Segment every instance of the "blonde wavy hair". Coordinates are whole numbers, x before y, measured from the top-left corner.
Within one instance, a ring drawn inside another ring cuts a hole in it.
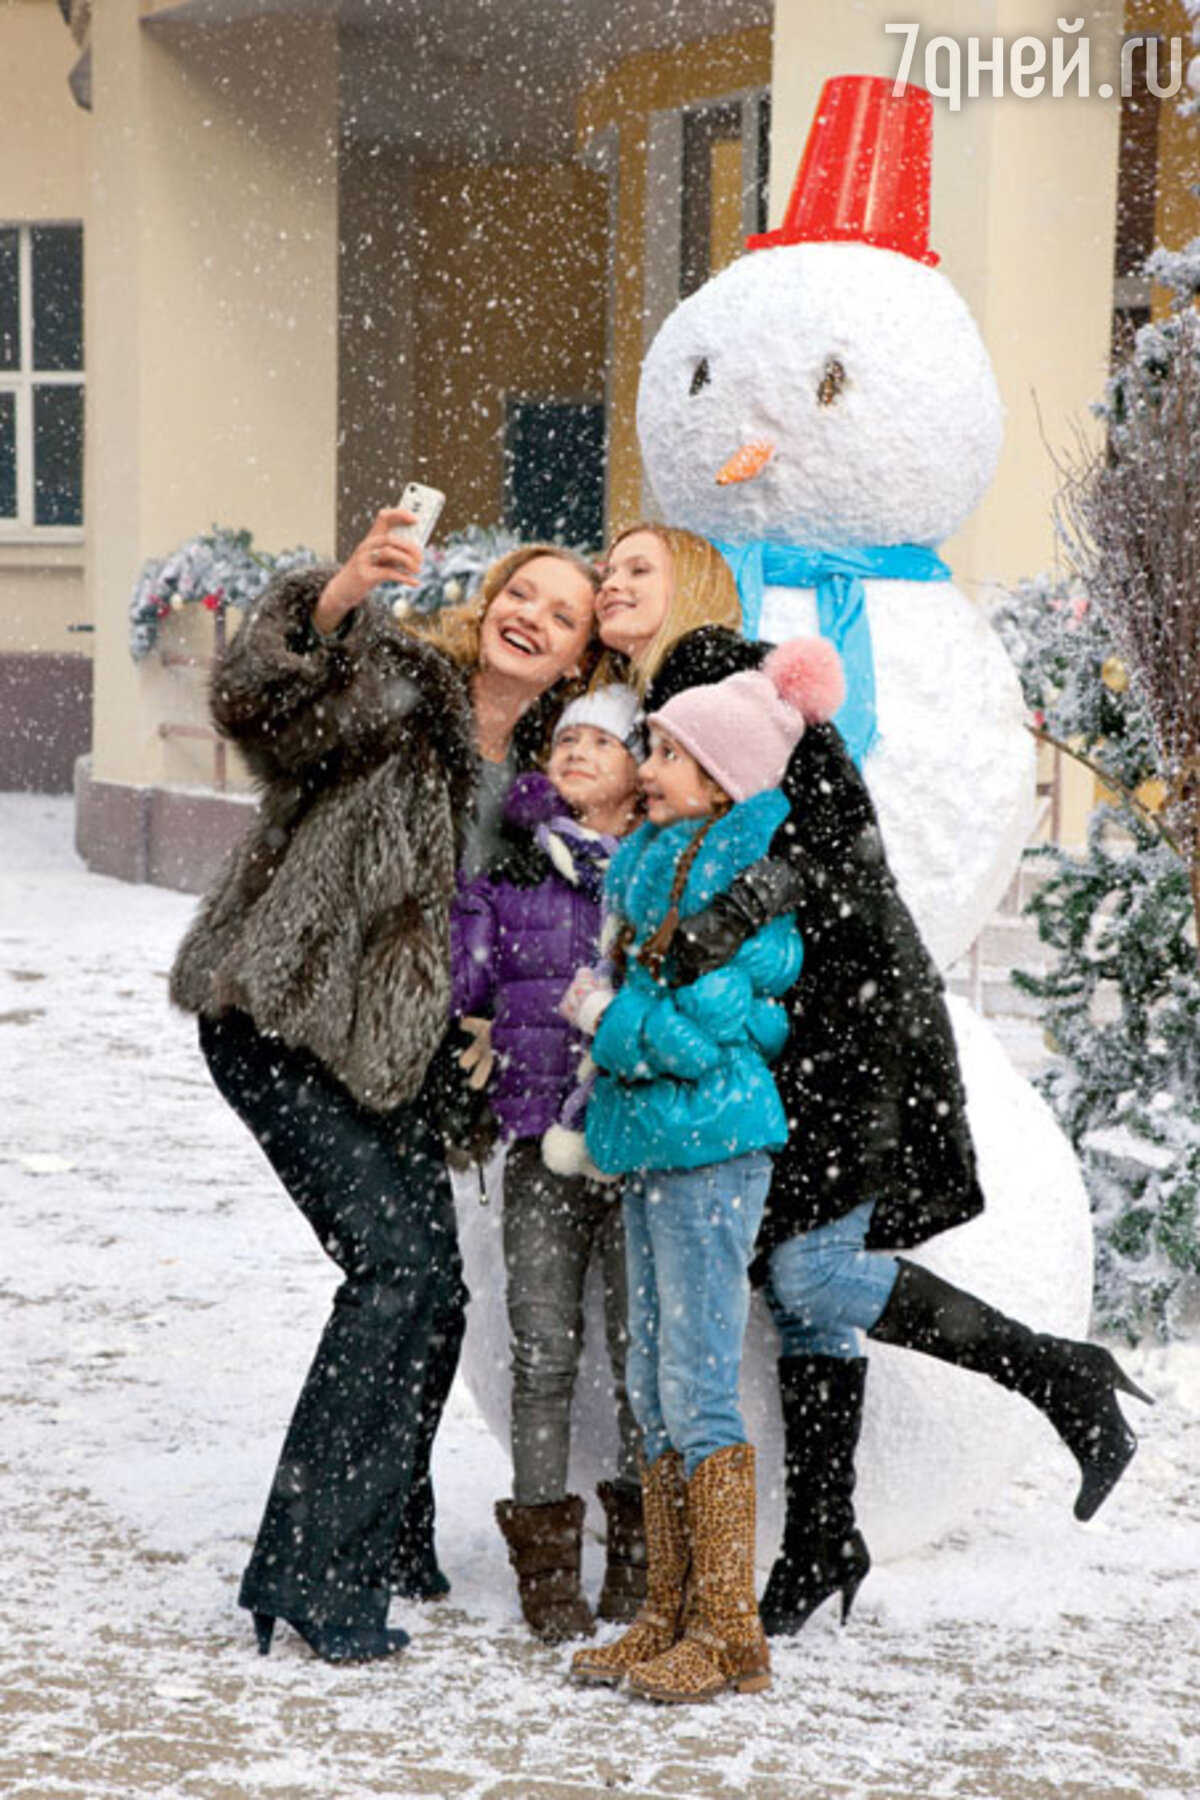
[[[484,573],[477,591],[466,600],[425,617],[407,618],[402,621],[402,628],[439,648],[462,669],[472,671],[479,667],[482,624],[490,605],[521,567],[537,557],[548,556],[563,561],[588,581],[594,594],[600,585],[596,568],[573,550],[557,544],[534,543],[520,546],[492,563]],[[585,651],[584,665],[587,669],[590,659]]]
[[[478,589],[466,600],[427,616],[402,619],[401,628],[438,648],[469,676],[480,667],[482,625],[491,604],[521,567],[538,556],[553,556],[586,577],[594,595],[599,585],[599,574],[593,564],[564,546],[539,542],[520,546],[493,562],[483,574]],[[562,677],[533,701],[517,729],[527,755],[542,765],[550,753],[554,725],[563,707],[590,688],[601,651],[593,620],[591,634],[581,654],[579,674]]]
[[[592,686],[615,680],[631,682],[643,694],[678,640],[703,625],[717,625],[739,633],[742,628],[742,612],[736,584],[728,564],[707,538],[688,530],[643,521],[625,528],[613,540],[608,552],[633,534],[646,531],[658,539],[670,556],[672,579],[670,600],[662,625],[636,663],[605,650],[592,678]]]

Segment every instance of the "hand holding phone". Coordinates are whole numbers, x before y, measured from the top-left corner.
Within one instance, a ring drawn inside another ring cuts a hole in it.
[[[367,534],[323,590],[313,616],[313,623],[320,635],[328,635],[381,583],[391,581],[410,587],[418,585],[423,551],[446,499],[440,491],[409,482],[398,507],[381,509]]]

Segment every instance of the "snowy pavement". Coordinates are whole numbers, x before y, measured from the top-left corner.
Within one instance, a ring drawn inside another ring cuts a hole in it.
[[[333,1277],[254,1146],[211,1089],[187,1023],[166,1009],[164,973],[193,901],[88,875],[71,853],[69,802],[0,795],[0,1194],[5,1224],[0,1289],[0,1493],[4,1562],[0,1599],[0,1791],[18,1800],[329,1800],[436,1795],[472,1800],[583,1800],[591,1796],[882,1800],[963,1796],[994,1800],[1164,1800],[1200,1792],[1200,1525],[1200,1345],[1134,1355],[1130,1365],[1160,1401],[1137,1419],[1144,1445],[1125,1483],[1088,1528],[1071,1519],[1072,1467],[1051,1436],[1030,1474],[949,1541],[873,1573],[844,1632],[830,1609],[777,1651],[770,1692],[672,1712],[564,1684],[567,1653],[535,1646],[522,1630],[491,1503],[507,1491],[508,1461],[457,1388],[436,1450],[442,1556],[455,1590],[439,1607],[394,1609],[414,1643],[394,1664],[338,1671],[316,1662],[284,1628],[271,1658],[259,1660],[235,1591],[293,1397],[316,1339]],[[588,1578],[596,1583],[601,1553],[590,1545]]]

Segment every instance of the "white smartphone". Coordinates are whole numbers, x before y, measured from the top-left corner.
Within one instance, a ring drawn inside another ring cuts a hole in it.
[[[398,540],[414,542],[424,549],[431,536],[445,504],[446,494],[435,488],[416,482],[408,482],[401,495],[397,505],[415,514],[417,524],[409,526],[399,525],[390,530],[389,536]]]

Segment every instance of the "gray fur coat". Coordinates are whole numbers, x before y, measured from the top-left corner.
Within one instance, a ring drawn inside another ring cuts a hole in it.
[[[216,726],[239,746],[262,791],[257,821],[231,856],[180,947],[171,976],[171,998],[184,1010],[211,1018],[235,1007],[248,1013],[260,1030],[311,1052],[366,1106],[383,1111],[414,1098],[446,1027],[450,992],[449,925],[461,826],[472,805],[477,766],[466,677],[440,651],[400,632],[382,610],[365,604],[340,640],[317,640],[310,627],[312,611],[331,569],[291,574],[269,590],[244,622],[213,678],[211,704]]]

